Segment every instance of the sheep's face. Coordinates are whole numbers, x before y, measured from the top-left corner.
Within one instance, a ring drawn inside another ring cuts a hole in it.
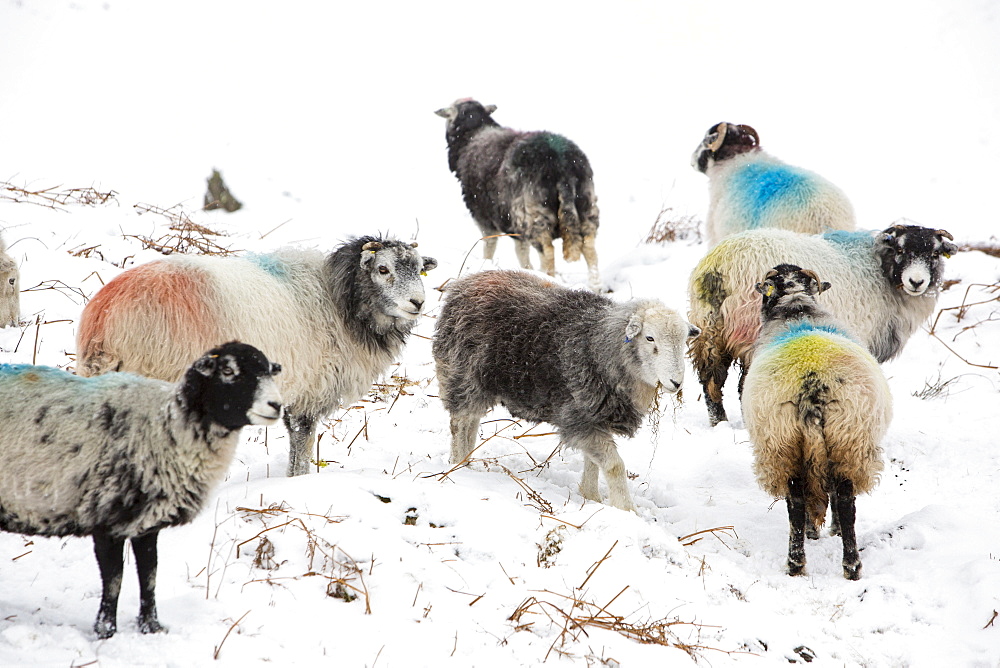
[[[755,285],[755,290],[763,296],[762,310],[766,317],[773,317],[777,309],[783,309],[785,317],[791,317],[796,311],[814,306],[817,295],[831,288],[831,283],[820,280],[815,272],[789,264],[781,264],[769,271],[762,281]]]
[[[281,371],[280,364],[271,363],[256,347],[234,341],[209,351],[195,362],[185,375],[182,393],[185,404],[205,430],[213,423],[234,430],[249,425],[272,425],[280,419],[282,411],[281,397],[273,376]]]
[[[684,374],[684,353],[687,341],[700,334],[700,330],[684,320],[673,310],[663,307],[652,307],[636,313],[630,319],[626,328],[626,344],[634,346],[640,365],[642,381],[654,387],[658,382],[668,393],[675,393],[681,388]]]
[[[16,263],[10,257],[0,254],[0,295],[4,296],[17,294],[19,291],[19,272]]]
[[[371,304],[387,316],[404,320],[414,320],[420,316],[423,311],[425,299],[424,287],[421,276],[438,265],[437,261],[430,257],[422,257],[415,249],[417,243],[407,244],[396,242],[385,241],[381,242],[369,242],[363,247],[360,261],[362,270],[369,278],[375,289],[373,297],[377,303]]]
[[[734,124],[722,122],[714,125],[709,129],[704,138],[692,155],[692,166],[699,172],[706,173],[708,167],[716,162],[727,160],[744,153],[759,149],[759,137],[756,132],[751,126]]]
[[[496,105],[484,105],[470,98],[462,98],[454,102],[451,106],[436,110],[436,114],[446,119],[446,129],[449,134],[455,131],[474,129],[486,125],[493,125],[497,124],[491,119],[491,114],[497,109]]]
[[[916,297],[926,294],[934,294],[942,278],[943,260],[957,251],[957,246],[949,241],[954,238],[946,231],[910,225],[895,225],[881,232],[876,242],[881,260],[883,273],[892,285],[907,295]]]

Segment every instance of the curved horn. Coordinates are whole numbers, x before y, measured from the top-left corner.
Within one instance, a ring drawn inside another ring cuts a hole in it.
[[[807,269],[802,269],[801,272],[817,282],[817,284],[822,284],[818,276],[814,271]]]
[[[755,129],[748,125],[744,125],[742,124],[738,126],[739,130],[753,137],[755,146],[760,146],[760,141],[759,136]]]
[[[943,229],[939,229],[935,231],[935,234],[941,237],[944,237],[952,241],[954,240],[954,236],[947,231]]]
[[[415,241],[410,243],[410,247],[413,248],[414,248],[418,247],[418,243]]]
[[[774,277],[779,275],[779,271],[776,269],[770,269],[766,275],[765,274],[764,280],[768,280]]]
[[[382,243],[375,241],[370,241],[363,245],[362,250],[365,251],[376,251],[382,249]]]
[[[722,122],[716,126],[717,137],[706,148],[710,151],[715,152],[721,147],[725,139],[728,127],[728,123]]]

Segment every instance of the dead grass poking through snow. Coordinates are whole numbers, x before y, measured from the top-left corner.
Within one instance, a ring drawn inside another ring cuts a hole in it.
[[[169,221],[168,232],[157,237],[128,234],[122,235],[126,238],[135,239],[142,243],[144,249],[151,249],[167,255],[174,253],[226,256],[241,252],[219,244],[218,239],[228,235],[193,221],[180,205],[166,208],[148,204],[140,203],[133,206],[139,215],[150,213],[164,217]]]
[[[992,284],[971,284],[967,287],[960,305],[940,309],[928,333],[940,342],[951,352],[968,365],[988,369],[999,369],[997,363],[992,360],[985,363],[972,362],[958,352],[938,335],[938,327],[943,316],[947,315],[957,323],[969,320],[951,339],[950,344],[956,344],[960,336],[988,323],[1000,322],[1000,282]],[[979,296],[969,298],[973,289],[977,289]]]
[[[680,215],[675,212],[672,207],[664,206],[659,213],[643,242],[649,244],[655,243],[661,244],[679,241],[689,241],[693,244],[702,243],[701,221],[694,215]]]
[[[33,190],[17,186],[5,181],[0,183],[0,199],[11,201],[17,203],[26,203],[58,210],[71,205],[96,206],[113,203],[117,204],[117,194],[114,190],[102,192],[92,187],[82,188],[63,188],[59,186]]]

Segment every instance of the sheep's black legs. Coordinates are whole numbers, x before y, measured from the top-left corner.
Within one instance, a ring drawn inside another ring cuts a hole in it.
[[[316,427],[316,418],[312,416],[303,414],[294,414],[286,409],[283,418],[284,423],[288,432],[289,440],[289,454],[287,475],[291,477],[308,473],[312,447],[315,439]]]
[[[154,633],[166,630],[158,621],[155,600],[155,593],[157,562],[157,543],[158,531],[154,531],[141,536],[132,538],[131,543],[135,558],[140,590],[140,609],[137,621],[139,630],[143,633]]]
[[[723,403],[723,391],[733,359],[731,355],[725,354],[714,354],[702,364],[702,358],[710,355],[708,350],[703,353],[694,355],[692,360],[701,383],[703,387],[705,403],[709,414],[710,425],[715,427],[719,422],[728,420]],[[700,343],[700,337],[692,341],[692,350],[705,347],[710,344]]]
[[[124,539],[110,536],[103,533],[94,533],[93,537],[95,553],[97,559],[102,580],[102,597],[96,621],[94,627],[95,634],[101,639],[109,638],[115,634],[117,606],[122,580]]]
[[[786,500],[789,518],[790,533],[789,531],[788,570],[789,575],[795,576],[804,574],[805,560],[804,542],[806,519],[805,492],[805,482],[803,477],[798,477],[789,479],[789,494]]]
[[[839,520],[840,529],[843,545],[843,566],[845,579],[853,580],[859,580],[862,567],[856,541],[855,527],[856,513],[854,489],[852,481],[845,479],[838,479],[835,484],[836,491],[834,497],[835,515]]]

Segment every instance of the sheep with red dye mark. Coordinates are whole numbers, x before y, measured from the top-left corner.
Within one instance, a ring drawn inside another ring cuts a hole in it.
[[[869,492],[877,484],[882,465],[880,444],[891,421],[891,392],[877,361],[865,348],[852,339],[839,322],[817,303],[817,297],[832,285],[821,281],[815,272],[784,263],[773,268],[755,288],[763,297],[761,308],[763,326],[745,382],[742,400],[744,416],[754,451],[754,469],[760,486],[771,495],[786,500],[789,522],[788,574],[803,575],[805,567],[804,536],[818,537],[829,501],[832,512],[832,534],[842,536],[844,577],[859,580],[862,568],[855,534],[855,495]]]
[[[7,254],[5,242],[0,237],[0,327],[14,326],[19,322],[20,302],[19,303],[20,283],[19,270],[17,264],[12,257]]]
[[[437,265],[433,258],[420,256],[413,243],[366,236],[349,241],[330,253],[290,249],[239,258],[176,255],[125,271],[95,294],[83,311],[78,334],[78,371],[85,376],[114,371],[127,371],[173,381],[183,372],[185,361],[211,341],[235,338],[259,347],[269,358],[280,359],[285,370],[278,382],[286,402],[285,423],[289,433],[288,476],[307,473],[318,420],[337,408],[359,400],[396,358],[424,309],[425,295],[421,275]]]
[[[595,242],[599,219],[591,167],[586,156],[575,143],[560,135],[549,132],[520,132],[499,125],[491,116],[497,107],[466,98],[434,112],[447,119],[448,166],[460,181],[466,205],[485,238],[484,258],[492,259],[499,235],[511,234],[521,268],[530,269],[529,245],[540,254],[542,271],[552,276],[555,272],[553,239],[562,239],[564,260],[572,262],[583,256],[587,262],[590,288],[597,290],[600,282]]]
[[[117,606],[122,579],[124,542],[130,540],[135,557],[140,589],[139,631],[146,634],[164,630],[157,617],[155,594],[158,534],[161,529],[190,522],[204,506],[211,491],[224,478],[235,452],[242,426],[275,424],[281,415],[281,399],[273,376],[281,370],[253,346],[231,341],[204,354],[187,368],[177,385],[126,373],[84,378],[51,367],[0,364],[0,525],[3,531],[40,536],[92,536],[102,580],[102,597],[94,629],[99,638],[110,638],[117,630]]]
[[[683,354],[686,341],[700,333],[679,315],[656,300],[635,300],[622,304],[585,290],[570,290],[523,271],[485,271],[450,283],[436,327],[433,349],[442,401],[450,414],[452,465],[467,461],[475,446],[481,418],[495,405],[501,402],[513,416],[556,426],[565,445],[582,450],[585,458],[580,490],[584,498],[600,502],[598,471],[603,472],[612,506],[627,510],[635,510],[627,485],[625,466],[615,446],[615,435],[633,437],[652,406],[659,386],[668,393],[679,392],[684,374]]]
[[[786,164],[760,148],[759,136],[753,127],[722,122],[712,126],[692,156],[692,166],[709,177],[710,196],[706,225],[706,235],[709,245],[714,245],[726,236],[751,229],[772,228],[812,234],[835,230],[854,230],[856,225],[852,205],[844,193],[836,186],[814,172]]]

